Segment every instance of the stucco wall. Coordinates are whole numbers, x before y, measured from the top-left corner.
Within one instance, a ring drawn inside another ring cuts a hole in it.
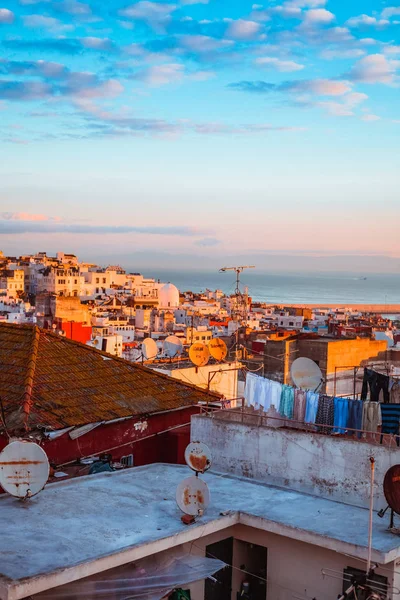
[[[389,467],[400,462],[400,449],[390,449],[376,445],[304,432],[253,426],[199,415],[194,415],[191,421],[191,439],[204,441],[211,449],[213,458],[213,470],[230,473],[263,481],[272,484],[360,506],[369,506],[370,456],[374,456],[376,463],[375,488],[375,508],[379,509],[386,506],[382,487],[384,475]]]
[[[198,540],[194,543],[184,544],[184,549],[193,554],[204,556],[206,546],[229,537],[267,548],[267,599],[274,600],[305,600],[314,598],[318,600],[332,600],[342,593],[343,580],[341,578],[344,569],[348,567],[363,569],[365,565],[364,561],[354,560],[344,555],[289,538],[266,532],[242,525],[238,525]],[[236,593],[240,588],[240,584],[247,576],[239,570],[244,563],[247,571],[251,572],[251,564],[246,564],[246,560],[237,544],[234,544],[233,560],[234,572],[232,579],[232,593],[231,600],[236,600]],[[192,600],[204,600],[204,581],[190,585]],[[376,573],[385,576],[392,584],[393,564],[381,569],[377,569]],[[333,570],[332,576],[324,576],[322,570]]]

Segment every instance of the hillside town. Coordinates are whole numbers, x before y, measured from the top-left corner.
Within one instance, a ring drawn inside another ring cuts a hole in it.
[[[386,474],[400,465],[400,325],[393,317],[360,307],[288,306],[252,301],[251,291],[238,285],[234,294],[228,296],[220,290],[178,290],[173,283],[126,272],[121,266],[101,266],[81,262],[74,254],[41,252],[17,257],[0,255],[0,461],[1,509],[4,520],[1,550],[0,600],[70,598],[232,600],[368,598],[395,598],[400,588],[398,568],[400,545],[396,523],[400,509],[396,499],[396,471],[390,488]],[[24,526],[16,530],[13,524],[23,516]],[[51,536],[43,530],[51,518]],[[231,267],[237,278],[244,267]],[[384,516],[388,504],[392,517]]]

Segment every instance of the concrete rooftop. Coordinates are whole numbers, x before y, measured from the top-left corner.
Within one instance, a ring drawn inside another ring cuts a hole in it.
[[[368,510],[231,476],[209,473],[203,476],[211,491],[211,503],[205,514],[194,526],[184,526],[180,519],[182,514],[175,503],[175,490],[179,482],[193,473],[185,466],[156,464],[117,472],[83,477],[49,485],[41,493],[25,503],[4,494],[0,499],[2,526],[0,541],[0,599],[13,600],[132,561],[198,538],[240,523],[365,559],[367,552]],[[373,560],[385,564],[400,557],[400,538],[387,532],[388,519],[379,519],[375,514],[373,540]]]

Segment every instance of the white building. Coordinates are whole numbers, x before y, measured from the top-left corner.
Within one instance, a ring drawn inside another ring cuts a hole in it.
[[[7,269],[0,270],[0,294],[4,294],[11,298],[17,298],[20,294],[24,293],[24,270],[14,266],[9,265]]]
[[[159,308],[164,309],[168,308],[175,309],[179,307],[179,291],[175,285],[169,282],[160,287],[158,291],[158,304]]]
[[[123,349],[123,339],[122,335],[110,334],[103,333],[98,335],[97,334],[93,335],[92,339],[86,343],[87,345],[116,356],[121,357]]]

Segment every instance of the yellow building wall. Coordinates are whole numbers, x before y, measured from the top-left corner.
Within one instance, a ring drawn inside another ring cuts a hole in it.
[[[337,370],[341,368],[357,366],[362,365],[365,360],[372,359],[383,360],[387,349],[387,342],[383,340],[372,340],[368,338],[361,338],[359,339],[333,341],[328,343],[327,354],[327,375],[335,373],[335,368]]]

